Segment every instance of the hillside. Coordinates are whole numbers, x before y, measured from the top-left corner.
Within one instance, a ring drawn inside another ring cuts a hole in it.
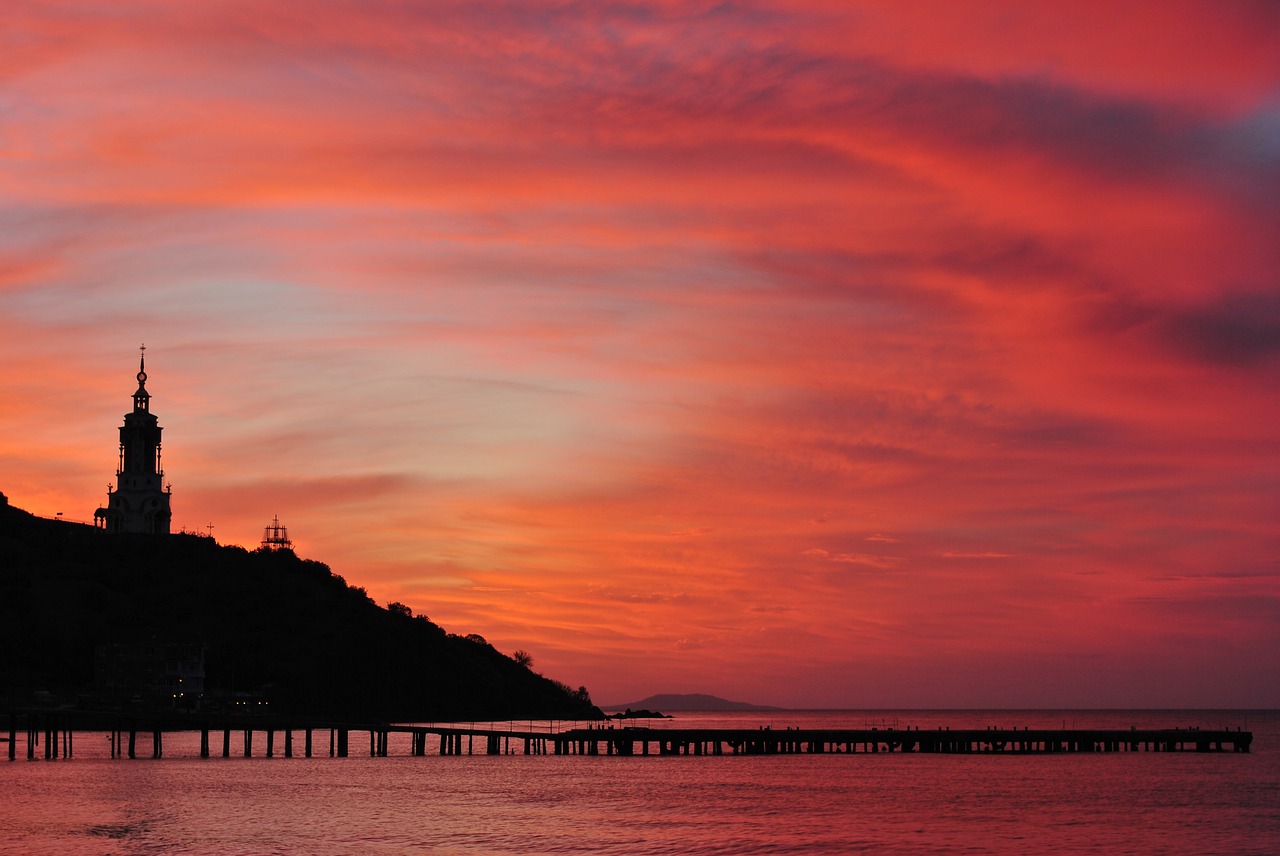
[[[575,692],[524,667],[475,636],[452,635],[422,616],[382,608],[319,562],[300,559],[290,551],[266,552],[217,545],[212,539],[188,535],[110,535],[91,527],[36,517],[0,502],[0,704],[35,690],[69,699],[93,693],[95,654],[111,643],[191,643],[204,648],[206,695],[228,697],[235,692],[269,700],[275,711],[297,714],[415,720],[590,718],[600,716],[582,688]]]
[[[779,708],[727,700],[712,695],[702,694],[658,694],[624,705],[608,705],[609,710],[628,708],[660,711],[664,712],[675,711],[722,712],[733,711],[758,711],[779,710]]]

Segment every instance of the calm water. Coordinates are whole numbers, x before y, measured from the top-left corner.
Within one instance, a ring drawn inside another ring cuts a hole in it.
[[[913,726],[1244,727],[1255,735],[1252,754],[1128,753],[1068,756],[819,755],[688,757],[530,756],[410,757],[408,735],[393,735],[389,758],[360,757],[361,734],[352,733],[352,758],[198,759],[198,735],[168,738],[164,760],[110,761],[105,734],[79,734],[72,761],[0,762],[0,853],[51,854],[245,853],[372,854],[765,854],[942,853],[1273,854],[1280,852],[1280,713],[1232,711],[1040,711],[934,712],[845,711],[682,715],[669,725],[716,727]]]

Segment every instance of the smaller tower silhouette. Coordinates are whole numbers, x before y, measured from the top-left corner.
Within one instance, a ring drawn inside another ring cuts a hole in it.
[[[274,515],[272,523],[264,528],[264,535],[261,545],[261,549],[268,550],[292,550],[293,545],[288,536],[287,528],[279,522],[278,515]]]

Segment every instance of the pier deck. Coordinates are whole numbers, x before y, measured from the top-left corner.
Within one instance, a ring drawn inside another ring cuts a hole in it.
[[[163,735],[177,732],[200,733],[200,757],[232,757],[233,734],[237,736],[235,755],[275,757],[349,756],[351,732],[368,735],[371,757],[388,756],[391,734],[407,735],[410,756],[533,754],[608,756],[683,755],[687,756],[898,753],[1027,755],[1032,754],[1122,752],[1250,752],[1253,734],[1242,729],[1051,729],[1013,728],[960,729],[878,728],[846,729],[723,729],[593,725],[543,729],[452,724],[404,724],[233,717],[185,718],[25,711],[9,713],[7,734],[0,733],[9,760],[70,758],[74,751],[73,729],[110,733],[112,758],[163,757]],[[150,742],[149,753],[138,745]]]
[[[840,754],[898,752],[937,754],[1037,754],[1042,753],[1148,751],[1249,752],[1253,733],[1240,730],[1160,729],[1030,729],[1026,728],[952,729],[733,729],[622,729],[600,731],[577,729],[557,734],[558,752],[631,754],[650,754],[650,744],[657,754]]]

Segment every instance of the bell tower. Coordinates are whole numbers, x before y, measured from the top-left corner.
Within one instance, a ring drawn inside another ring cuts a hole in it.
[[[140,349],[140,366],[137,375],[138,387],[133,396],[133,410],[124,416],[124,423],[120,430],[119,462],[116,475],[117,483],[114,490],[109,486],[107,506],[95,511],[95,524],[112,532],[158,534],[169,534],[171,517],[171,487],[164,485],[164,474],[161,463],[161,428],[155,415],[150,412],[150,394],[146,391],[145,350],[144,344]]]

